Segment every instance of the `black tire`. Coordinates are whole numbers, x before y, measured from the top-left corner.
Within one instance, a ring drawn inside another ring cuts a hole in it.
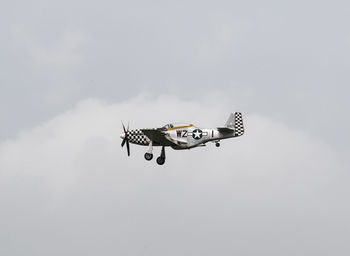
[[[153,159],[153,154],[149,153],[145,153],[145,155],[144,156],[147,161],[149,161]]]
[[[214,145],[216,145],[216,147],[220,147],[220,143],[218,142]]]
[[[165,158],[161,157],[158,157],[156,161],[158,165],[163,165],[165,162]]]

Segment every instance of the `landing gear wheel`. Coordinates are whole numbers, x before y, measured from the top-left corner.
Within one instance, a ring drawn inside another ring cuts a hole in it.
[[[149,153],[145,153],[145,155],[144,156],[147,161],[149,161],[153,159],[153,154]]]
[[[156,161],[158,165],[163,165],[165,162],[165,158],[161,157],[158,157]]]
[[[215,147],[220,147],[220,143],[218,142],[217,141],[215,145],[217,146]]]

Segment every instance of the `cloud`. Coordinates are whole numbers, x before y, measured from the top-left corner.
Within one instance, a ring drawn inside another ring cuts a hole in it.
[[[217,148],[213,145],[184,151],[167,150],[167,163],[160,168],[154,161],[146,162],[142,157],[147,148],[132,145],[130,159],[120,147],[121,120],[131,122],[131,127],[153,127],[172,121],[189,121],[201,126],[211,126],[222,125],[231,111],[239,110],[224,98],[221,102],[187,101],[165,95],[158,97],[144,94],[117,104],[112,104],[96,99],[90,99],[79,102],[74,108],[38,126],[34,129],[20,133],[15,139],[0,143],[0,200],[2,207],[0,218],[2,244],[0,251],[2,255],[81,255],[230,255],[234,254],[245,255],[327,255],[332,254],[347,255],[350,249],[346,239],[349,234],[349,214],[346,163],[328,145],[311,135],[264,116],[244,113],[246,133],[243,137],[222,142],[222,147]],[[155,154],[159,154],[160,149],[155,149]]]

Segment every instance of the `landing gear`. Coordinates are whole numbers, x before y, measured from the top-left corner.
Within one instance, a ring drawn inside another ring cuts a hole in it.
[[[165,162],[165,158],[161,157],[158,157],[156,161],[158,165],[163,165]]]
[[[220,143],[218,142],[216,142],[215,146],[218,147],[220,147]]]
[[[163,165],[165,162],[165,157],[166,159],[165,154],[165,147],[163,146],[161,151],[161,155],[158,157],[156,161],[158,165]]]
[[[149,161],[153,159],[153,154],[151,153],[146,152],[144,156],[147,161]]]
[[[165,146],[162,146],[161,154],[156,160],[157,164],[159,165],[163,165],[165,162],[166,157],[165,156]],[[152,160],[153,158],[153,152],[152,154],[153,147],[152,140],[149,145],[149,147],[148,151],[144,154],[144,158],[148,161]]]
[[[153,145],[152,140],[149,144],[149,148],[147,152],[146,152],[144,156],[147,161],[149,161],[153,159],[153,153],[152,155]]]

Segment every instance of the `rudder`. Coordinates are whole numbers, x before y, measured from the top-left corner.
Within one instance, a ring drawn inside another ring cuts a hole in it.
[[[238,112],[235,112],[234,116],[235,120],[234,125],[234,133],[235,137],[242,136],[244,133],[244,127],[243,122],[242,113]]]

